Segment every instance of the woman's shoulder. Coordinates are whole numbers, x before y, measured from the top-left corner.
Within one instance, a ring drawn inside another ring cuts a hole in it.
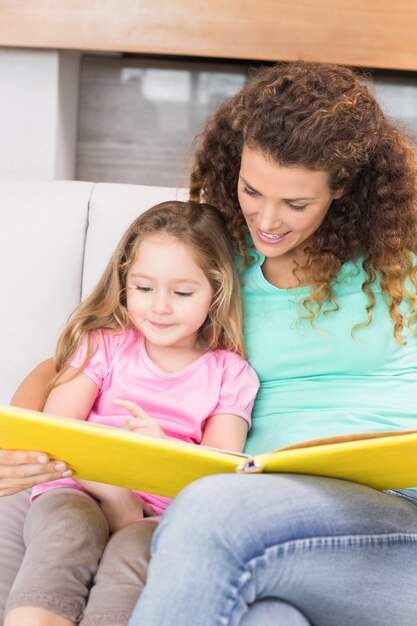
[[[362,291],[363,285],[368,278],[368,275],[363,266],[364,256],[360,256],[356,258],[345,262],[333,279],[332,286],[335,295],[340,295],[352,292]],[[379,273],[375,273],[375,277],[370,287],[373,292],[376,293],[381,292]]]
[[[236,266],[240,274],[243,275],[249,272],[252,268],[257,267],[263,263],[265,257],[259,253],[253,244],[249,237],[247,241],[248,246],[247,251],[248,259],[246,262],[243,257],[238,250],[236,243],[237,242],[233,242],[233,246]]]
[[[359,256],[355,258],[344,263],[334,278],[332,285],[336,292],[339,290],[341,291],[362,289],[363,284],[368,278],[368,274],[364,268],[364,256]],[[369,288],[375,293],[381,293],[382,289],[380,283],[380,275],[378,271],[374,271],[374,279]],[[408,261],[411,261],[412,272],[417,268],[417,257],[414,253],[410,252]],[[405,282],[405,285],[410,292],[415,293],[416,289],[411,280],[408,277]]]

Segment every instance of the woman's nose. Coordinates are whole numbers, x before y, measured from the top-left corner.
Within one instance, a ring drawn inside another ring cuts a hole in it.
[[[282,224],[280,213],[276,206],[265,204],[260,213],[258,221],[258,227],[263,231],[268,233],[277,230]]]

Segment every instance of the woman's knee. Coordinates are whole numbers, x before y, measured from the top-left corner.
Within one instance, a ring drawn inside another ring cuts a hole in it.
[[[163,548],[164,552],[181,553],[185,550],[203,550],[209,553],[212,546],[216,545],[219,536],[224,538],[228,535],[232,536],[242,520],[241,502],[245,494],[244,482],[246,477],[234,475],[217,475],[206,477],[190,484],[181,492],[163,515],[152,544],[152,553]],[[254,498],[250,506],[257,508],[256,494]]]
[[[220,515],[230,507],[234,507],[243,487],[242,478],[244,483],[245,477],[232,474],[219,474],[208,476],[191,483],[179,493],[165,515],[172,515],[178,509],[185,510],[193,515],[206,516],[207,510],[214,511]]]
[[[241,626],[310,626],[310,623],[297,608],[283,601],[276,598],[265,598],[258,600],[250,606],[248,611],[243,617],[241,621]]]
[[[291,474],[229,475],[209,476],[191,484],[179,494],[164,516],[155,539],[155,546],[163,536],[167,542],[182,544],[189,542],[204,541],[207,545],[221,537],[231,545],[241,545],[248,541],[255,543],[253,529],[257,529],[256,536],[261,543],[277,543],[316,536],[417,531],[417,518],[414,504],[404,499],[382,493],[361,485],[351,483],[347,481],[311,476]]]

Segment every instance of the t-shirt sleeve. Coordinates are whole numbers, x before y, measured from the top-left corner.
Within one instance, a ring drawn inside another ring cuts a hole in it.
[[[90,348],[91,355],[86,364],[85,362],[88,346],[88,338],[84,338],[79,348],[69,365],[80,370],[92,379],[101,390],[109,373],[112,356],[114,352],[114,344],[117,340],[117,336],[107,334],[101,331],[96,334],[90,340],[91,347]]]
[[[256,395],[259,388],[259,380],[254,370],[249,363],[237,355],[233,355],[233,361],[224,368],[223,377],[218,403],[212,413],[212,415],[221,414],[235,414],[245,419],[250,427],[251,423],[251,414]]]

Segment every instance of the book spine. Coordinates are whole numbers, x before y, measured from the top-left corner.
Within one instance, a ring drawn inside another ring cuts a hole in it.
[[[238,466],[237,465],[236,472],[239,473],[247,474],[252,473],[260,473],[263,471],[263,467],[256,462],[255,458],[250,458],[243,463]]]

